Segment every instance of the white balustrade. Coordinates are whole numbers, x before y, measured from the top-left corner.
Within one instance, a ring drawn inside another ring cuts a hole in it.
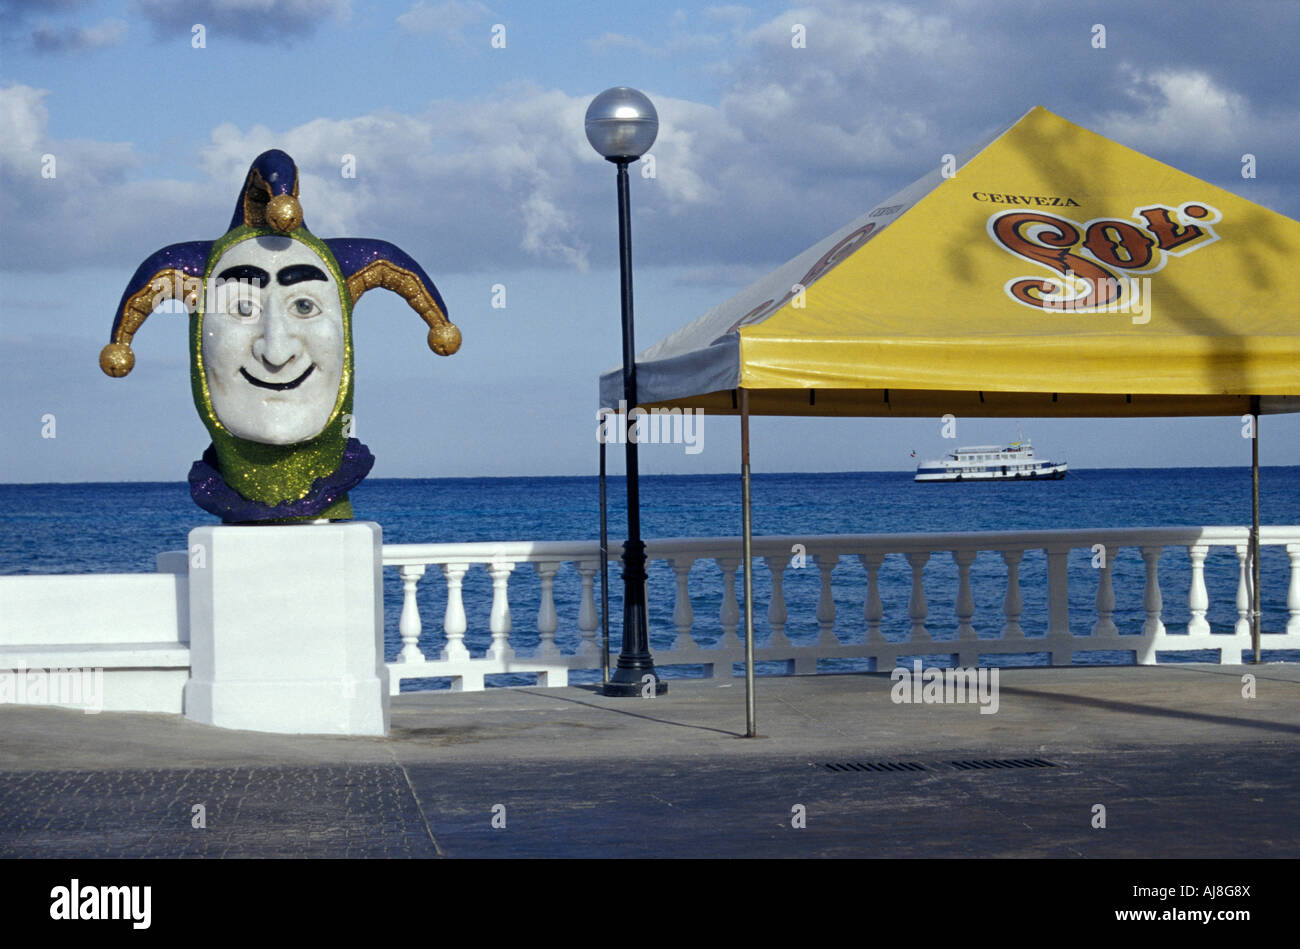
[[[772,589],[767,615],[769,626],[772,632],[771,645],[789,648],[791,644],[785,634],[785,629],[788,619],[788,614],[783,586],[783,580],[787,559],[784,554],[779,556],[761,558],[771,575]]]
[[[1100,637],[1118,635],[1118,630],[1112,618],[1115,608],[1115,598],[1112,574],[1113,563],[1108,552],[1103,548],[1100,555],[1102,559],[1097,567],[1099,575],[1096,601],[1097,619],[1092,628],[1092,635]]]
[[[733,647],[740,644],[737,632],[740,614],[735,589],[735,578],[737,570],[743,561],[738,558],[714,558],[723,575],[723,594],[719,616],[723,632],[723,647]]]
[[[1006,621],[1002,633],[1002,638],[1009,641],[1022,640],[1026,637],[1019,621],[1023,608],[1023,599],[1021,594],[1019,578],[1019,569],[1024,553],[1023,549],[1005,549],[1000,552],[1007,567],[1008,575],[1006,591],[1003,604],[1003,608]]]
[[[1235,627],[1236,634],[1241,637],[1249,637],[1252,632],[1252,627],[1250,615],[1252,606],[1249,544],[1236,544],[1235,549],[1238,561],[1238,582],[1236,602],[1238,617]]]
[[[1209,603],[1204,574],[1204,566],[1209,547],[1205,545],[1190,545],[1188,549],[1192,573],[1189,601],[1190,618],[1187,632],[1192,635],[1210,634],[1210,627],[1205,617]]]
[[[1147,616],[1142,630],[1145,635],[1163,635],[1166,630],[1161,618],[1163,603],[1163,599],[1158,577],[1158,563],[1164,548],[1158,546],[1143,545],[1141,551],[1146,571],[1146,579],[1142,604]]]
[[[882,552],[859,554],[859,559],[867,571],[868,581],[867,594],[864,603],[864,618],[867,630],[867,641],[875,645],[881,645],[886,642],[881,631],[881,624],[884,615],[883,604],[879,591],[879,569],[886,555]]]
[[[508,641],[508,635],[512,628],[508,597],[508,579],[513,570],[514,564],[495,559],[487,568],[493,584],[493,597],[489,625],[492,636],[492,644],[487,651],[487,658],[501,660],[513,658],[514,653]]]
[[[1300,635],[1300,543],[1285,545],[1290,561],[1290,582],[1288,591],[1287,602],[1289,617],[1286,627],[1286,635]]]
[[[912,568],[912,584],[908,607],[908,613],[911,620],[910,634],[913,640],[918,642],[929,640],[929,634],[924,624],[928,611],[927,603],[923,585],[923,569],[931,555],[929,551],[913,551],[904,555]]]
[[[417,646],[422,630],[422,625],[416,600],[416,591],[418,582],[425,572],[425,564],[408,564],[400,567],[399,572],[403,586],[403,606],[399,624],[399,632],[403,641],[403,648],[398,659],[404,662],[423,661],[423,655]]]
[[[442,655],[443,660],[465,660],[471,658],[464,644],[464,636],[467,630],[467,620],[463,603],[462,580],[469,567],[469,563],[447,563],[442,565],[448,586],[448,595],[444,621],[444,630],[447,642]]]
[[[832,592],[831,574],[838,561],[838,556],[819,554],[811,557],[819,572],[820,586],[816,615],[819,628],[819,646],[834,646],[839,644],[833,632],[836,610]]]
[[[679,643],[685,644],[688,639],[694,623],[694,612],[689,596],[689,587],[688,583],[689,573],[694,563],[694,558],[673,558],[671,564],[675,575],[676,585],[673,619]]]
[[[561,655],[554,641],[554,635],[558,625],[558,621],[554,601],[554,579],[559,566],[559,562],[549,561],[538,561],[534,566],[541,582],[541,591],[538,615],[538,628],[540,639],[537,656],[550,658]]]
[[[577,654],[581,656],[599,656],[601,647],[596,638],[597,631],[601,628],[599,612],[595,604],[594,591],[594,579],[600,570],[598,561],[580,561],[575,564],[581,583],[580,604],[578,620],[581,641]]]
[[[1055,666],[1072,664],[1072,647],[1070,641],[1068,598],[1068,557],[1071,547],[1066,545],[1053,544],[1045,547],[1048,561],[1048,619],[1047,644],[1051,653],[1051,662]]]
[[[970,570],[978,551],[966,549],[952,551],[953,558],[958,566],[959,574],[958,592],[955,604],[955,612],[958,622],[957,634],[960,640],[974,641],[978,638],[971,623],[975,610],[970,578]]]
[[[1155,663],[1158,651],[1217,650],[1220,663],[1233,664],[1250,645],[1250,558],[1248,530],[1241,526],[1087,530],[753,538],[753,550],[772,580],[766,591],[756,584],[756,661],[784,663],[788,671],[812,673],[821,659],[874,660],[877,670],[889,670],[901,655],[945,656],[971,666],[990,655],[1048,651],[1054,665],[1070,664],[1074,651],[1123,650],[1141,664]],[[384,545],[384,564],[397,570],[401,585],[400,652],[389,665],[392,691],[405,679],[447,677],[455,689],[482,689],[485,674],[533,673],[541,685],[565,684],[571,671],[600,669],[600,616],[594,589],[601,558],[596,541],[542,542]],[[647,559],[666,562],[673,578],[656,595],[673,596],[672,629],[651,629],[656,666],[701,665],[722,677],[744,658],[735,580],[743,561],[739,537],[650,540]],[[1284,548],[1289,560],[1285,629],[1275,609],[1261,639],[1264,649],[1300,649],[1300,526],[1262,527],[1261,546]],[[531,563],[539,581],[536,604],[537,646],[527,650],[513,640],[511,576],[520,563]],[[1094,552],[1100,543],[1104,559],[1092,559],[1098,579],[1086,633],[1071,632],[1069,559],[1072,551]],[[418,597],[430,565],[440,566],[446,593],[442,648],[425,653],[419,644],[424,632]],[[1006,567],[1000,617],[979,617],[973,573],[984,557],[1000,556]],[[1163,556],[1169,569],[1188,572],[1186,632],[1167,633],[1159,567]],[[955,596],[931,602],[924,572],[935,553],[947,551],[957,568]],[[845,555],[862,564],[852,612],[837,611],[831,575]],[[1045,614],[1030,615],[1029,634],[1021,626],[1024,603],[1021,569],[1027,554],[1047,568],[1045,590],[1034,578],[1035,602],[1045,602]],[[787,592],[783,577],[794,543],[803,544],[820,580],[816,593],[803,585]],[[691,598],[718,594],[715,573],[693,594],[689,580],[694,565],[711,559],[722,574],[719,612],[699,615]],[[492,583],[488,615],[466,616],[464,581],[481,570]],[[1123,548],[1136,548],[1142,559],[1144,583],[1120,582],[1113,568]],[[576,572],[577,603],[556,600],[561,579]],[[1209,557],[1214,548],[1226,548],[1236,555],[1236,574]],[[933,639],[926,620],[956,628],[956,639]],[[615,564],[623,551],[614,544],[607,554]],[[1215,603],[1233,619],[1215,619]],[[802,621],[791,626],[795,610]]]

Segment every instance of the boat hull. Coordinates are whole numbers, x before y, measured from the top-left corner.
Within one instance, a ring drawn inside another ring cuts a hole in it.
[[[1068,469],[1066,464],[1043,463],[1031,469],[1003,470],[1001,465],[994,470],[984,470],[980,471],[955,469],[941,470],[919,470],[915,476],[914,481],[922,483],[956,482],[1027,481],[1060,480],[1065,477]]]

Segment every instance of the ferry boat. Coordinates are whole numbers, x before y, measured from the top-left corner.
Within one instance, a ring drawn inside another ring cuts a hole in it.
[[[1036,460],[1030,440],[1023,439],[1004,446],[975,446],[958,448],[941,459],[924,461],[917,466],[915,482],[1015,480],[1058,480],[1065,477],[1068,465],[1063,461]]]

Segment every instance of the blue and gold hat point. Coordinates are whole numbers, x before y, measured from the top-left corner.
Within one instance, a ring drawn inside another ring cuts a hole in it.
[[[129,374],[135,364],[130,342],[155,307],[168,299],[180,300],[193,312],[214,241],[195,241],[170,245],[149,256],[137,269],[117,306],[109,342],[100,353],[100,367],[109,376],[120,377]],[[429,347],[438,355],[450,355],[459,349],[462,335],[446,316],[446,306],[431,279],[411,257],[391,243],[374,239],[339,238],[322,241],[334,255],[354,303],[368,290],[380,287],[399,294],[427,322]],[[306,227],[299,197],[299,174],[293,159],[283,150],[270,149],[253,161],[237,200],[229,231],[242,227],[267,229],[269,233],[288,235]]]

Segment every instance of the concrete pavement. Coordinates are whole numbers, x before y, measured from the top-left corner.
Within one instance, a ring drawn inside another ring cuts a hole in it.
[[[499,689],[476,693],[409,693],[395,698],[388,739],[269,735],[209,728],[177,716],[0,706],[0,857],[611,857],[837,857],[1296,857],[1300,846],[1300,665],[1181,665],[1000,670],[997,713],[980,715],[979,705],[894,703],[887,674],[759,678],[757,689],[759,739],[744,739],[744,680],[671,680],[668,695],[642,699],[605,699],[592,687]],[[1243,696],[1245,675],[1254,676],[1254,697]]]

